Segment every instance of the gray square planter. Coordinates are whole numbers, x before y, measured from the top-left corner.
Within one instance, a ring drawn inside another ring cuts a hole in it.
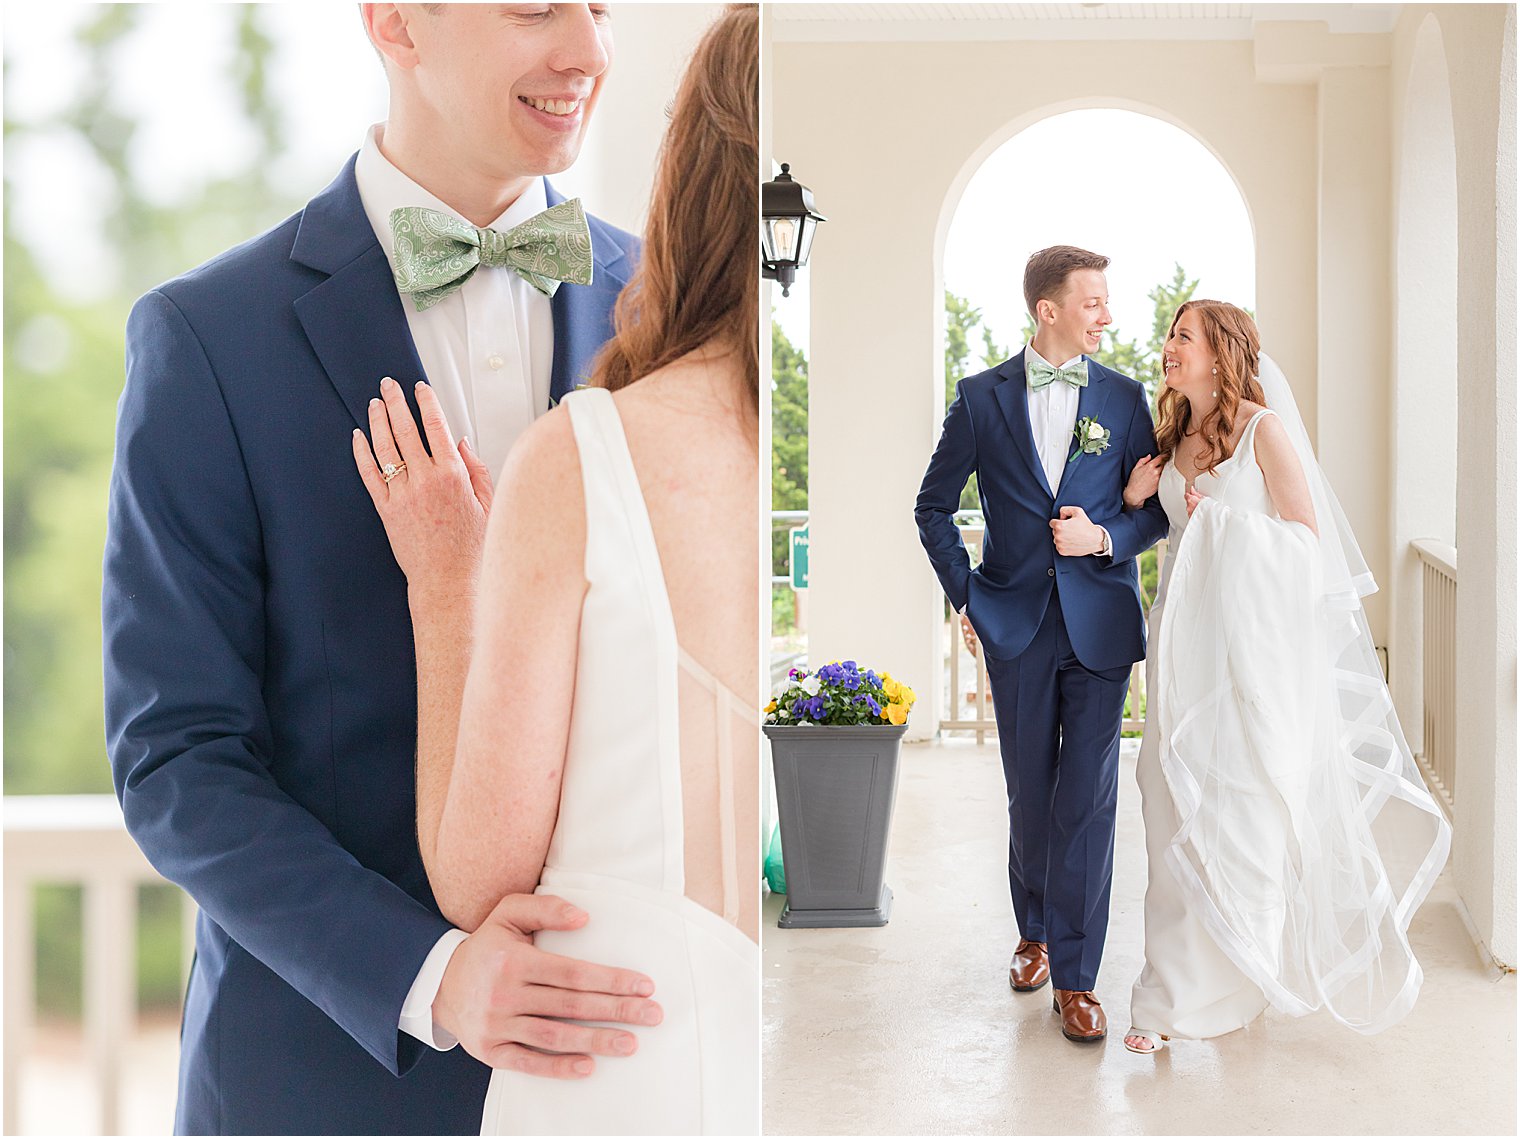
[[[897,781],[899,749],[907,725],[817,726],[766,725],[763,730],[770,740],[781,831],[788,901],[777,924],[782,928],[858,927],[881,926],[887,924],[893,895],[883,881],[888,837]]]

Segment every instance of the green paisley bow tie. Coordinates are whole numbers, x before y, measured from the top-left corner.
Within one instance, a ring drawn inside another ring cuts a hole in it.
[[[467,281],[480,266],[511,268],[541,292],[552,297],[562,281],[588,286],[592,280],[591,238],[581,200],[570,198],[503,232],[476,226],[454,216],[424,207],[404,207],[391,211],[390,221],[394,242],[395,281],[400,292],[411,296],[418,311],[431,307]]]
[[[1027,383],[1030,390],[1039,391],[1058,379],[1062,380],[1079,389],[1088,385],[1087,360],[1079,360],[1073,364],[1058,368],[1042,360],[1030,359],[1026,366]]]

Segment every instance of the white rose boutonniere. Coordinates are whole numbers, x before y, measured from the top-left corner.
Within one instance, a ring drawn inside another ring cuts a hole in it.
[[[1076,448],[1067,463],[1075,462],[1082,454],[1099,455],[1110,446],[1110,431],[1102,426],[1097,420],[1091,417],[1085,417],[1078,420],[1073,430],[1076,443]]]

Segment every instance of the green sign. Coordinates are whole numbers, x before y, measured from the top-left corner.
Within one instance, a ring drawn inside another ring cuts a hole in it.
[[[795,591],[806,590],[808,583],[809,526],[790,529],[790,558],[791,586]]]

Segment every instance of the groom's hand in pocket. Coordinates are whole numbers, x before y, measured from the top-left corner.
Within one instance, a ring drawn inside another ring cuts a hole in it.
[[[628,1031],[566,1023],[558,1018],[654,1026],[663,1018],[660,1006],[648,997],[655,991],[652,980],[639,972],[564,957],[535,948],[530,937],[535,930],[576,930],[585,924],[589,915],[559,898],[546,895],[508,895],[453,953],[433,1004],[434,1023],[455,1036],[472,1056],[494,1068],[506,1068],[549,1078],[576,1079],[592,1074],[595,1055],[626,1056],[637,1050],[637,1038]]]

